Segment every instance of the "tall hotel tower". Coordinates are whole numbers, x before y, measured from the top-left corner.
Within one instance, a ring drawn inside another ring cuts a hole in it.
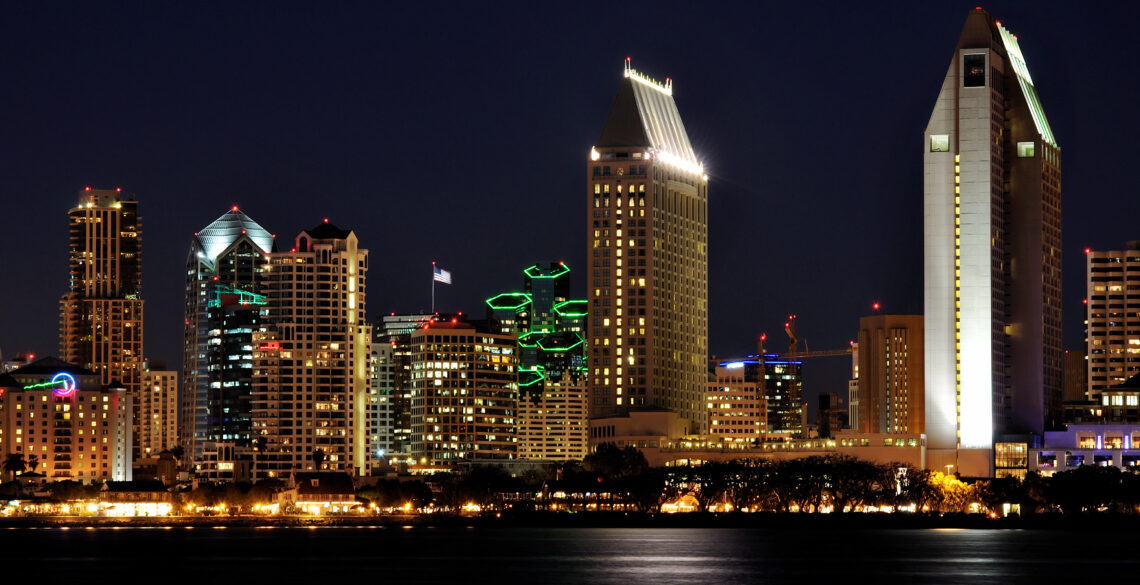
[[[257,456],[256,477],[288,477],[291,472],[313,469],[346,472],[362,477],[369,474],[371,351],[372,327],[366,319],[366,279],[368,268],[368,250],[359,247],[356,233],[338,228],[327,221],[298,234],[290,251],[270,254],[263,278],[267,314],[253,340],[253,366],[252,427],[255,441],[264,441],[266,450]]]
[[[141,390],[143,358],[143,301],[141,297],[141,220],[137,211],[137,201],[125,198],[120,189],[99,190],[88,187],[81,191],[78,205],[69,211],[69,291],[61,298],[60,351],[62,360],[94,372],[104,386],[115,382],[134,399]]]
[[[699,432],[705,427],[703,401],[707,380],[707,177],[691,145],[674,100],[671,82],[658,83],[631,69],[627,60],[623,78],[596,146],[591,150],[587,172],[588,260],[592,262],[588,290],[590,364],[589,397],[590,417],[613,416],[644,407],[666,408],[677,412],[686,422],[686,433]]]
[[[996,434],[1041,432],[1058,418],[1062,388],[1060,151],[1044,113],[1016,37],[980,8],[969,13],[924,136],[925,328],[926,428],[930,469],[953,465],[964,475],[988,475],[992,470],[992,447]]]
[[[208,443],[232,443],[236,446],[248,447],[251,443],[252,338],[265,304],[261,291],[263,270],[269,253],[276,251],[274,236],[235,206],[230,210],[193,235],[187,261],[186,273],[181,438],[186,456],[199,465],[203,458],[203,447]]]
[[[1140,310],[1140,289],[1136,283],[1140,278],[1140,241],[1129,241],[1123,250],[1086,250],[1087,298],[1086,328],[1087,360],[1087,387],[1085,391],[1089,400],[1102,402],[1101,394],[1104,390],[1121,384],[1140,371]]]

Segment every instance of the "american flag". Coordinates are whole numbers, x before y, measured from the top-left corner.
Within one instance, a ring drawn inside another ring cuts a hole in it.
[[[433,281],[440,282],[447,284],[452,284],[451,273],[433,264]]]

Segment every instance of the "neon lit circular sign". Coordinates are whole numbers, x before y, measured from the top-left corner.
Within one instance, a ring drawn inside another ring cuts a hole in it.
[[[50,380],[54,384],[62,384],[62,387],[54,389],[54,393],[56,396],[65,397],[74,393],[76,389],[76,380],[71,374],[64,372],[59,372]]]

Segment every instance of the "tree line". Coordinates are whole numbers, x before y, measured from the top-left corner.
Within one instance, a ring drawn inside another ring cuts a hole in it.
[[[476,466],[460,473],[447,473],[416,479],[380,479],[357,490],[358,500],[381,508],[432,509],[457,512],[472,505],[481,510],[550,510],[551,503],[566,502],[565,510],[622,510],[655,513],[680,502],[699,512],[759,512],[844,513],[873,510],[933,514],[978,513],[1062,514],[1140,513],[1140,470],[1134,467],[1084,466],[1047,476],[1030,471],[1023,479],[1012,477],[966,481],[954,476],[897,463],[881,464],[842,455],[814,456],[792,459],[749,459],[667,467],[650,467],[637,448],[603,444],[581,462],[569,462],[557,468],[535,468],[513,475],[499,466]],[[179,502],[207,505],[225,502],[240,509],[271,500],[274,493],[284,488],[284,481],[273,479],[250,484],[203,485],[178,495]],[[99,488],[72,481],[47,484],[57,499],[68,500],[96,496]],[[37,468],[37,461],[8,456],[1,467],[10,477]],[[18,482],[0,489],[18,498]]]

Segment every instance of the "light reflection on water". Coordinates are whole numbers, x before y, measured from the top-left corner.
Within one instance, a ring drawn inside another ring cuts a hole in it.
[[[462,527],[433,529],[237,528],[224,530],[58,529],[25,529],[0,532],[0,559],[39,565],[51,583],[65,579],[89,580],[92,575],[113,574],[120,583],[143,583],[160,573],[166,582],[252,583],[277,581],[287,583],[312,579],[371,578],[394,583],[523,582],[636,585],[850,582],[887,579],[892,583],[952,583],[1071,582],[1116,574],[1135,575],[1140,568],[1124,533],[1103,535],[1073,531],[959,530],[798,530],[655,528],[483,528]],[[1074,550],[1094,538],[1097,549],[1075,555]]]

